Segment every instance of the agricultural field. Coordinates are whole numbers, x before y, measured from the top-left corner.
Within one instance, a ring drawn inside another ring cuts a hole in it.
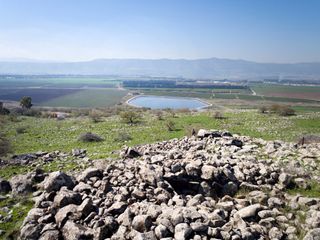
[[[320,99],[312,96],[318,96],[320,93],[320,87],[316,87],[311,91],[312,87],[304,86],[282,86],[282,84],[280,89],[285,89],[290,93],[286,94],[283,94],[277,91],[278,88],[273,86],[270,84],[261,85],[252,87],[253,92],[249,89],[198,89],[194,88],[190,89],[179,89],[175,88],[167,89],[157,88],[159,89],[150,88],[130,89],[136,91],[143,93],[147,95],[168,96],[189,97],[200,98],[208,100],[222,99],[227,100],[242,100],[253,103],[256,102],[262,103],[267,102],[295,104],[320,104]],[[256,95],[252,94],[256,91]]]
[[[85,89],[87,90],[82,90],[55,98],[48,101],[41,102],[39,105],[43,106],[58,107],[109,107],[120,103],[122,99],[129,93],[125,90],[113,89]]]
[[[117,87],[121,81],[117,79],[108,77],[99,77],[77,76],[18,76],[0,76],[0,88],[31,88],[74,88],[95,87],[99,87],[103,88],[104,87],[108,88]]]
[[[63,107],[106,107],[114,105],[121,102],[122,98],[127,95],[127,91],[123,89],[119,88],[120,81],[115,79],[99,77],[60,77],[21,76],[13,78],[0,77],[0,100],[19,101],[24,96],[31,96],[34,106]]]
[[[269,97],[289,98],[298,99],[302,99],[315,100],[320,101],[320,86],[297,86],[285,85],[269,84],[266,84],[262,85],[256,85],[252,86],[252,88],[256,93],[258,95]]]
[[[149,95],[199,98],[208,101],[217,107],[217,102],[222,105],[232,105],[241,109],[257,107],[262,104],[283,103],[293,106],[293,107],[302,105],[306,107],[310,106],[317,107],[320,103],[320,86],[295,86],[268,84],[261,84],[249,85],[251,88],[230,88],[230,86],[225,88],[208,89],[202,88],[130,88],[124,89],[121,84],[129,79],[124,80],[118,77],[96,76],[0,76],[0,100],[18,101],[24,96],[31,96],[35,106],[58,107],[108,107],[123,102],[128,93],[137,93]]]

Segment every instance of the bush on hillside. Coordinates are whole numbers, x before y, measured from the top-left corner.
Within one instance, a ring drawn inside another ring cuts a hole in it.
[[[259,107],[259,112],[263,114],[266,113],[267,113],[268,109],[266,106],[263,106]]]
[[[272,113],[276,113],[281,116],[290,116],[295,115],[295,110],[290,107],[285,105],[274,104],[270,106],[269,111]]]
[[[278,114],[281,116],[290,116],[295,115],[295,110],[287,106],[283,106],[279,109]]]
[[[10,114],[10,111],[6,108],[4,106],[3,102],[0,102],[0,115],[6,115]]]
[[[127,110],[129,111],[124,111],[120,112],[120,116],[123,122],[124,122],[128,124],[134,124],[138,123],[141,119],[141,117],[140,113],[137,112],[132,110]]]
[[[18,127],[17,129],[16,127],[16,132],[17,134],[21,134],[26,133],[27,127]]]
[[[191,112],[190,109],[186,108],[181,108],[183,109],[178,109],[177,112],[180,113],[186,114]]]
[[[92,121],[93,122],[95,123],[100,122],[102,121],[103,113],[102,111],[95,109],[93,109],[89,114],[89,116]]]
[[[81,134],[78,140],[84,142],[100,142],[104,140],[104,139],[96,134],[90,132],[86,132],[88,133]]]
[[[129,133],[128,133],[124,131],[120,131],[117,135],[114,140],[118,142],[126,142],[132,140],[132,138]]]
[[[24,109],[22,115],[27,116],[36,117],[40,117],[41,115],[41,111],[36,109]]]
[[[0,134],[0,157],[2,156],[6,156],[7,154],[12,153],[12,146],[9,140],[10,139],[7,139],[5,135],[1,133]]]
[[[222,113],[218,111],[216,111],[213,116],[215,119],[224,119],[224,117]]]
[[[166,122],[166,126],[168,131],[174,131],[175,129],[175,123],[174,122],[170,120],[171,121]]]
[[[172,109],[168,108],[169,109],[165,109],[165,110],[169,116],[174,118],[175,116],[176,118],[176,111]]]
[[[156,111],[155,114],[157,118],[157,120],[163,120],[163,113],[160,109],[159,111]]]

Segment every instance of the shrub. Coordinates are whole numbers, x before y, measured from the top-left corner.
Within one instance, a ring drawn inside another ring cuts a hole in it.
[[[156,111],[155,114],[158,120],[163,120],[163,113],[160,109],[159,111]]]
[[[114,140],[118,142],[126,142],[132,140],[132,138],[129,133],[128,133],[124,131],[120,131],[117,135]]]
[[[267,113],[268,109],[266,106],[262,106],[259,108],[259,112],[265,114],[263,113]]]
[[[223,119],[224,118],[222,113],[218,111],[216,111],[213,116],[215,119]]]
[[[181,108],[183,109],[178,109],[177,111],[178,113],[182,113],[186,114],[191,112],[190,109],[186,108]]]
[[[287,106],[283,106],[278,110],[278,114],[281,116],[290,116],[295,115],[295,110]]]
[[[33,104],[32,103],[32,98],[29,96],[25,96],[21,98],[20,102],[20,106],[23,108],[29,109],[31,108]]]
[[[26,116],[38,117],[41,116],[41,112],[40,110],[32,109],[24,109],[22,114]]]
[[[291,108],[288,106],[276,104],[272,104],[270,108],[270,112],[279,114],[281,116],[290,116],[295,114],[295,110]]]
[[[94,123],[101,122],[102,120],[103,112],[95,109],[93,109],[89,114],[89,116]]]
[[[100,142],[104,140],[104,139],[96,134],[90,132],[86,132],[88,133],[85,133],[81,135],[80,134],[79,141],[88,142]]]
[[[141,119],[141,115],[137,112],[133,111],[129,110],[131,111],[124,111],[120,113],[120,116],[121,118],[125,123],[132,124],[138,123]]]
[[[176,114],[175,110],[171,109],[165,109],[165,110],[169,115],[170,116],[174,118],[175,116],[176,118]]]
[[[8,115],[10,112],[8,109],[3,106],[3,102],[0,102],[0,115]]]
[[[271,111],[269,112],[275,113],[279,112],[279,110],[281,107],[282,106],[278,104],[274,104],[272,105],[271,105],[269,109]]]
[[[197,133],[199,130],[199,128],[194,126],[189,126],[191,125],[185,127],[185,134],[190,137],[193,136],[197,135]]]
[[[0,133],[0,156],[5,156],[10,153],[12,153],[12,146],[10,142],[6,137],[4,134]]]
[[[26,132],[27,128],[28,127],[20,127],[16,128],[16,133],[18,134],[22,134]]]
[[[15,122],[20,122],[21,121],[18,117],[17,115],[10,113],[12,114],[10,114],[8,119],[10,120],[8,121]]]
[[[168,131],[174,131],[175,129],[175,123],[174,122],[170,120],[171,121],[166,122],[166,126]]]

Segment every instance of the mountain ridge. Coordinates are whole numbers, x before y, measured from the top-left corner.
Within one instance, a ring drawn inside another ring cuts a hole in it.
[[[283,63],[263,63],[239,59],[213,58],[189,59],[170,59],[166,58],[156,59],[141,59],[133,58],[113,59],[104,58],[87,61],[62,62],[40,61],[0,61],[0,74],[73,74],[86,75],[90,74],[103,75],[121,75],[125,76],[142,75],[165,77],[205,78],[232,78],[236,79],[247,78],[276,77],[281,78],[285,77],[298,78],[320,78],[320,62]]]

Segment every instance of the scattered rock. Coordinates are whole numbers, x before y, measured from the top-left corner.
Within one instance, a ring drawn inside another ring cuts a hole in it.
[[[208,239],[297,239],[301,225],[308,233],[304,239],[310,240],[317,237],[320,225],[320,199],[289,195],[285,189],[298,186],[300,188],[308,187],[305,172],[288,163],[284,169],[282,164],[286,161],[295,162],[297,158],[305,162],[319,158],[320,146],[316,145],[299,146],[278,141],[267,141],[240,136],[224,132],[200,130],[197,136],[188,137],[130,148],[126,147],[121,153],[122,158],[109,164],[97,164],[77,174],[76,179],[62,172],[51,172],[41,184],[45,192],[34,192],[35,206],[28,214],[21,228],[21,239],[114,239],[191,239],[195,240]],[[20,179],[41,181],[46,174],[39,172]],[[84,160],[85,150],[74,149],[72,154]],[[43,159],[54,159],[57,153],[40,154]],[[305,213],[305,224],[299,222],[300,216]],[[11,185],[13,190],[19,189],[20,184]],[[10,209],[2,208],[1,212],[9,213]],[[312,165],[315,173],[318,165]],[[0,222],[8,216],[0,216]],[[290,154],[299,154],[292,158]]]

